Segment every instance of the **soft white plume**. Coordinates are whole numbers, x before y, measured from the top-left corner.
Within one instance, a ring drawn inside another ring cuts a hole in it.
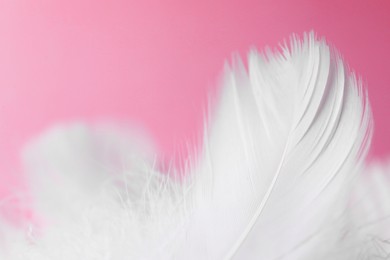
[[[318,40],[313,33],[304,35],[303,40],[293,37],[289,46],[283,45],[281,52],[261,54],[250,51],[247,72],[239,59],[235,59],[232,66],[227,66],[217,106],[206,123],[203,146],[197,158],[192,160],[182,179],[173,174],[160,174],[150,161],[141,156],[119,169],[116,161],[112,161],[109,154],[100,154],[105,137],[82,129],[66,129],[53,132],[39,141],[30,151],[28,171],[34,171],[33,178],[46,181],[46,174],[59,173],[50,183],[38,184],[37,197],[44,191],[44,198],[39,199],[41,207],[51,218],[42,233],[26,241],[16,241],[10,248],[9,259],[233,259],[333,259],[341,256],[340,249],[354,240],[343,241],[342,232],[346,230],[345,217],[352,181],[358,172],[369,144],[371,133],[371,116],[366,95],[360,83],[344,65],[339,55],[322,40]],[[120,141],[111,142],[116,159],[128,158],[128,154],[135,154],[131,143],[123,144],[116,134],[110,137]]]
[[[46,216],[57,221],[61,218],[69,220],[70,216],[79,218],[80,210],[100,199],[97,195],[110,182],[121,184],[124,180],[122,172],[136,172],[135,167],[142,167],[142,165],[152,165],[154,161],[154,148],[152,142],[139,131],[110,124],[90,125],[82,123],[74,123],[69,125],[57,125],[34,140],[25,148],[23,156],[25,169],[28,173],[29,182],[36,199],[38,210]],[[130,184],[136,187],[142,186],[135,182],[141,181],[139,174],[137,174],[136,181],[132,180]]]
[[[309,34],[301,41],[294,37],[289,47],[283,47],[282,53],[262,55],[252,51],[249,56],[248,74],[239,61],[235,61],[232,68],[227,68],[221,100],[206,135],[203,154],[194,171],[193,187],[188,197],[194,207],[184,241],[177,255],[179,259],[229,259],[233,257],[240,259],[317,259],[321,257],[328,258],[330,242],[337,233],[328,230],[344,208],[349,185],[359,166],[361,155],[365,153],[370,138],[371,120],[366,98],[359,82],[344,66],[338,54],[328,47],[324,40],[316,40],[314,34]]]

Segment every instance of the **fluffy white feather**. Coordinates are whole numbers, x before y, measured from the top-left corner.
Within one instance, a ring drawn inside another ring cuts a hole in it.
[[[349,184],[359,165],[361,155],[365,153],[370,136],[370,114],[366,99],[360,85],[344,66],[339,56],[327,46],[323,40],[316,40],[314,34],[306,35],[302,42],[296,38],[292,38],[290,47],[283,47],[282,53],[264,55],[251,52],[249,56],[249,74],[239,61],[235,61],[232,69],[227,69],[221,100],[206,138],[202,157],[194,172],[193,187],[188,199],[194,206],[186,236],[177,256],[181,259],[275,259],[286,257],[290,259],[317,259],[329,253],[328,244],[324,245],[325,239],[330,241],[333,234],[326,229],[344,208]]]
[[[121,173],[125,171],[131,173],[141,164],[151,165],[154,161],[154,149],[151,141],[146,137],[133,129],[106,124],[94,125],[88,125],[81,123],[74,123],[70,125],[57,125],[31,142],[24,151],[23,157],[24,165],[29,174],[28,179],[38,204],[39,212],[57,221],[62,218],[69,220],[70,216],[79,218],[80,210],[90,204],[96,203],[99,199],[97,195],[105,187],[107,182],[114,182],[119,184],[124,181]],[[142,186],[137,183],[142,178],[137,173],[136,183],[132,180],[131,184],[135,187]]]
[[[9,241],[5,259],[47,260],[58,259],[158,259],[157,251],[178,223],[167,215],[178,204],[176,200],[179,196],[174,194],[181,192],[182,188],[172,183],[168,187],[169,177],[155,171],[153,165],[154,160],[152,150],[147,139],[136,133],[130,134],[116,127],[100,126],[88,126],[80,123],[69,126],[58,126],[45,133],[29,145],[25,152],[25,163],[31,177],[32,190],[36,198],[36,207],[42,218],[43,228],[30,226],[26,238]]]
[[[113,162],[99,155],[101,136],[78,131],[74,140],[64,139],[68,130],[54,139],[44,139],[32,151],[33,172],[47,173],[47,164],[59,172],[61,182],[55,185],[45,183],[51,189],[42,200],[53,217],[41,234],[26,242],[18,241],[11,246],[10,259],[251,259],[327,259],[331,256],[340,256],[338,247],[345,222],[339,221],[345,210],[351,182],[361,163],[369,143],[371,131],[371,119],[367,99],[359,82],[346,68],[338,54],[312,33],[304,36],[303,41],[293,36],[290,46],[283,46],[281,52],[262,54],[253,51],[249,54],[248,73],[237,58],[231,67],[227,66],[218,104],[205,128],[204,144],[197,160],[193,159],[184,180],[176,180],[175,175],[162,175],[149,163],[118,169],[120,178],[114,178],[104,169],[112,167]],[[47,161],[37,166],[35,154],[43,154]],[[129,150],[117,149],[117,158],[126,158]],[[56,214],[60,205],[65,209],[60,215]],[[62,144],[53,150],[53,144]],[[41,184],[38,193],[45,190]]]

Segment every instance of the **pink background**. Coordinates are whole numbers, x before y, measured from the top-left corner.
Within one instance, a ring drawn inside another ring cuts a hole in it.
[[[390,53],[390,1],[368,0],[320,0],[194,1],[169,0],[139,1],[68,0],[64,1],[42,0],[0,0],[0,164],[2,179],[0,190],[4,195],[12,183],[17,183],[19,150],[27,140],[55,122],[81,119],[92,121],[107,119],[128,120],[144,127],[152,134],[162,152],[169,157],[175,152],[183,152],[182,142],[187,138],[194,141],[201,128],[204,109],[208,93],[215,88],[225,60],[234,52],[245,54],[252,45],[260,49],[267,45],[274,46],[293,32],[300,33],[313,29],[339,49],[350,66],[367,82],[375,119],[375,134],[372,147],[372,156],[383,157],[390,152],[390,123],[388,116],[390,105],[390,73],[389,69]]]

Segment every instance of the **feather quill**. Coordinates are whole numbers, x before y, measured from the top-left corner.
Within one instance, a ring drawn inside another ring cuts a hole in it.
[[[123,181],[112,183],[112,176],[104,172],[95,178],[100,168],[90,167],[90,162],[78,154],[96,154],[96,145],[89,145],[85,151],[76,147],[69,152],[73,156],[63,164],[64,156],[60,154],[48,161],[58,160],[57,172],[64,173],[67,168],[75,165],[66,187],[58,186],[67,198],[82,203],[76,207],[68,199],[66,212],[74,212],[74,218],[60,216],[57,225],[49,226],[42,237],[38,237],[31,243],[15,243],[11,250],[12,259],[248,259],[327,259],[337,246],[342,228],[335,224],[346,209],[351,182],[359,168],[369,145],[372,127],[369,105],[361,84],[344,65],[339,55],[323,41],[310,32],[302,40],[294,36],[289,45],[283,45],[280,52],[260,54],[253,50],[249,53],[248,72],[237,57],[231,66],[227,65],[218,104],[205,126],[204,143],[197,159],[192,159],[190,168],[186,170],[184,180],[179,180],[173,175],[158,173],[151,163],[122,170]],[[42,146],[32,149],[30,154],[51,155],[51,142],[41,142]],[[95,183],[108,184],[112,192],[98,193],[102,186]],[[44,163],[35,168],[33,172],[46,172]],[[107,167],[113,162],[95,157]],[[125,157],[129,150],[119,150],[119,157]],[[96,136],[89,140],[93,144],[101,142]],[[89,135],[77,140],[76,144],[82,143]],[[75,191],[71,197],[67,196],[68,189]],[[57,202],[56,191],[50,191]],[[53,203],[50,208],[57,208]]]

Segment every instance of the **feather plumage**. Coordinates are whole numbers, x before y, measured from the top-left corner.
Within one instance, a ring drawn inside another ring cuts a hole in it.
[[[240,259],[274,259],[286,257],[290,259],[313,259],[313,254],[319,257],[323,244],[324,234],[329,235],[323,229],[332,223],[332,219],[345,205],[348,186],[367,147],[371,129],[370,114],[366,98],[357,80],[343,65],[339,56],[327,46],[323,40],[318,41],[313,34],[309,34],[301,41],[293,37],[290,48],[284,46],[281,54],[260,55],[252,51],[249,56],[249,76],[239,61],[235,62],[232,69],[227,71],[220,105],[214,116],[204,146],[203,156],[195,171],[193,192],[189,195],[195,206],[180,259],[229,259],[233,257]]]
[[[293,36],[290,46],[284,45],[280,53],[259,54],[253,50],[249,55],[248,73],[239,60],[235,59],[232,67],[227,66],[218,104],[205,128],[204,144],[197,160],[193,159],[190,169],[186,172],[184,180],[177,180],[171,176],[158,173],[153,166],[130,168],[122,173],[123,178],[121,182],[104,181],[112,191],[99,196],[94,183],[92,195],[86,192],[89,183],[88,178],[94,179],[96,168],[82,167],[71,171],[83,174],[87,171],[87,181],[80,181],[78,175],[71,177],[70,183],[79,183],[55,189],[77,189],[75,201],[83,201],[86,196],[92,199],[73,209],[78,219],[64,220],[57,225],[48,227],[43,236],[34,240],[32,244],[16,243],[11,251],[15,259],[244,259],[325,259],[335,251],[341,230],[335,223],[346,207],[351,180],[357,172],[368,146],[371,132],[371,118],[367,98],[358,80],[343,64],[339,55],[312,33],[305,35],[303,41]],[[56,170],[60,171],[84,157],[78,157],[79,148],[71,152],[73,159]],[[33,151],[37,154],[51,146],[51,141]],[[96,154],[96,146],[88,146],[86,153]],[[103,173],[100,180],[111,180],[113,176]],[[128,150],[120,150],[119,156],[126,156]],[[42,171],[45,167],[37,167],[34,171]],[[93,138],[92,143],[99,142],[99,138]]]

